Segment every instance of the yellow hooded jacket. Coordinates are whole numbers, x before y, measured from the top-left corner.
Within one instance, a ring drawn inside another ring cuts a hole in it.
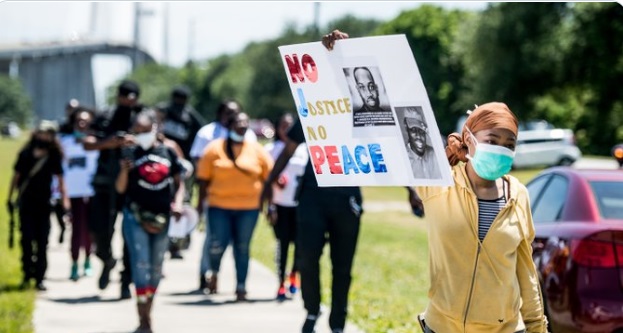
[[[547,321],[545,317],[537,273],[532,258],[531,244],[535,235],[528,194],[525,186],[512,176],[504,176],[510,185],[510,199],[495,219],[482,243],[478,237],[478,202],[466,174],[465,164],[461,163],[452,169],[455,185],[451,187],[420,187],[416,189],[424,204],[426,214],[431,221],[428,228],[430,272],[429,302],[425,314],[427,326],[438,333],[510,333],[525,330],[529,333],[547,333]]]

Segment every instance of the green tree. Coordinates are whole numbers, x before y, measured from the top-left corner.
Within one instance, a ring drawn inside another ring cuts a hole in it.
[[[19,80],[11,78],[5,75],[0,74],[0,123],[14,121],[21,126],[25,126],[32,117],[31,101],[24,90]]]
[[[446,10],[440,7],[429,5],[424,5],[412,10],[403,12],[396,18],[382,25],[376,32],[380,34],[405,34],[414,55],[439,126],[442,133],[447,133],[453,130],[457,118],[465,111],[465,107],[459,107],[456,102],[463,87],[464,66],[462,59],[454,55],[453,47],[461,30],[461,25],[471,19],[475,15],[469,12],[454,10]]]
[[[580,87],[589,92],[591,97],[575,128],[580,133],[586,136],[586,141],[583,148],[588,152],[600,154],[608,154],[612,146],[617,143],[623,142],[623,90],[619,87],[623,81],[623,7],[616,3],[574,3],[571,7],[572,17],[569,34],[573,36],[564,57],[564,80],[568,86]]]
[[[231,98],[238,100],[252,117],[274,119],[284,112],[294,112],[295,108],[287,78],[278,49],[280,45],[303,43],[317,40],[313,26],[299,29],[293,24],[288,24],[278,38],[263,41],[250,43],[239,53],[232,55],[225,55],[208,61],[207,72],[200,93],[198,109],[207,110],[207,114],[213,115],[220,100]],[[328,24],[329,28],[323,30],[328,32],[336,28],[347,29],[352,36],[363,36],[368,35],[378,26],[379,22],[374,20],[361,20],[349,15]]]
[[[461,56],[465,62],[466,73],[465,80],[466,90],[462,93],[461,100],[464,104],[480,103],[494,100],[506,102],[513,111],[521,118],[529,118],[533,115],[532,100],[560,82],[563,53],[561,48],[567,36],[561,28],[561,24],[567,13],[567,3],[503,3],[489,6],[479,17],[470,34],[461,43]]]
[[[191,105],[196,106],[201,99],[198,95],[200,94],[204,75],[206,71],[199,65],[189,61],[184,67],[180,68],[154,63],[146,64],[138,68],[124,78],[132,80],[138,83],[141,89],[140,100],[141,103],[148,106],[154,106],[162,102],[166,102],[170,100],[171,92],[176,85],[185,85],[189,87],[193,95],[191,97]],[[118,82],[108,88],[107,97],[109,104],[114,104],[117,90]]]

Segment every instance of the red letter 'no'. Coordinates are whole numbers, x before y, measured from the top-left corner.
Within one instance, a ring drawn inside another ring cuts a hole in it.
[[[296,54],[293,54],[291,57],[287,55],[285,57],[286,62],[293,83],[301,82],[301,83],[305,82],[305,76],[312,82],[316,82],[318,78],[318,74],[317,69],[315,62],[311,56],[305,53],[302,57],[302,67]]]
[[[285,58],[291,78],[291,79],[293,83],[297,83],[297,81],[302,82],[304,82],[304,77],[298,58],[297,54],[293,54],[291,59],[291,57],[287,55],[286,54]]]

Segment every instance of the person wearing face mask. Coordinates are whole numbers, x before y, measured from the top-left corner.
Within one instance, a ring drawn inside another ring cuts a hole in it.
[[[171,94],[171,101],[162,107],[158,108],[160,122],[160,131],[166,138],[175,142],[180,148],[183,153],[182,158],[188,161],[192,160],[190,156],[190,151],[195,137],[200,128],[206,123],[202,116],[190,105],[189,100],[191,96],[191,92],[189,88],[181,85],[174,88]],[[169,249],[172,259],[183,259],[181,252],[183,243],[188,243],[190,238],[185,239],[170,239]],[[190,202],[194,180],[192,173],[189,177],[184,177],[186,188],[185,202]]]
[[[290,244],[294,243],[295,249],[290,272],[288,278],[289,286],[287,291],[293,296],[300,286],[298,272],[300,257],[299,251],[295,244],[296,238],[298,221],[296,212],[298,204],[296,194],[300,178],[303,174],[309,158],[305,144],[299,144],[294,154],[273,186],[273,199],[268,211],[267,217],[273,228],[277,243],[277,248],[275,252],[275,259],[279,281],[279,285],[276,300],[282,301],[286,299],[286,268]],[[294,123],[294,119],[291,113],[284,113],[275,124],[276,133],[275,141],[264,146],[274,160],[278,158],[289,140],[287,134]]]
[[[123,206],[123,233],[128,246],[133,283],[136,291],[139,326],[136,332],[151,333],[151,314],[153,301],[162,275],[162,266],[168,242],[167,231],[171,214],[178,220],[181,214],[184,195],[184,184],[181,176],[183,169],[175,151],[157,139],[155,111],[145,110],[136,116],[132,130],[135,135],[136,145],[123,149],[123,158],[120,162],[120,171],[115,184],[117,192],[126,196]]]
[[[64,241],[64,237],[66,229],[66,225],[63,220],[64,210],[62,201],[60,199],[60,192],[57,183],[54,178],[52,186],[52,199],[50,203],[57,222],[60,228],[59,242],[61,245]],[[65,122],[60,125],[58,133],[59,138],[64,135],[72,134],[74,130],[74,123],[72,118],[75,111],[82,108],[82,107],[77,99],[72,98],[67,103],[64,110],[65,116]]]
[[[113,109],[102,112],[94,119],[91,128],[91,134],[85,137],[83,141],[86,150],[100,150],[97,168],[92,183],[94,191],[89,222],[89,226],[96,248],[96,255],[104,264],[98,282],[99,289],[107,288],[110,281],[110,273],[116,264],[112,254],[111,245],[115,223],[123,201],[123,196],[118,194],[113,186],[119,171],[119,160],[121,156],[121,148],[134,143],[134,137],[128,133],[131,126],[131,119],[143,108],[138,102],[140,91],[138,84],[132,81],[125,80],[120,83],[117,92],[117,104]],[[121,274],[121,288],[120,299],[131,299],[129,286],[131,282],[131,275],[127,247],[124,242],[123,258],[124,268]]]
[[[208,286],[210,294],[217,293],[217,279],[223,254],[228,244],[232,241],[236,270],[236,301],[246,301],[246,282],[250,253],[250,242],[259,214],[259,198],[262,184],[267,178],[273,163],[272,159],[259,143],[244,139],[249,126],[249,117],[240,111],[228,124],[228,138],[213,141],[205,150],[197,165],[197,177],[200,183],[197,211],[202,211],[207,199],[208,203],[208,219],[210,234],[208,250],[212,274],[209,279]]]
[[[227,127],[232,118],[242,111],[240,104],[233,100],[224,100],[219,105],[216,112],[216,119],[210,123],[201,128],[194,139],[190,153],[191,161],[196,164],[198,160],[203,154],[207,146],[216,139],[226,139],[229,132]],[[207,212],[197,211],[197,214],[206,216],[206,234],[200,263],[199,286],[199,291],[204,291],[207,287],[206,273],[209,269],[208,247],[209,239],[209,224],[207,221]],[[248,129],[244,135],[246,141],[257,141],[257,137],[252,130]]]
[[[11,210],[17,207],[19,214],[21,238],[23,279],[22,288],[28,287],[33,278],[36,283],[36,288],[40,291],[47,290],[43,283],[47,267],[47,247],[50,228],[50,204],[52,179],[56,177],[65,213],[70,210],[70,201],[65,191],[65,185],[62,166],[63,152],[56,137],[56,124],[43,120],[33,133],[30,140],[20,152],[14,167],[14,173],[10,185],[7,204]],[[15,193],[17,198],[13,198]]]
[[[91,204],[94,191],[91,182],[97,166],[99,151],[85,151],[82,140],[89,134],[89,127],[93,118],[92,113],[84,109],[76,109],[69,117],[72,124],[72,132],[60,135],[60,142],[64,152],[63,167],[66,178],[66,190],[71,202],[72,229],[71,242],[71,251],[72,263],[70,275],[70,280],[77,281],[80,277],[78,263],[80,249],[84,249],[85,257],[83,267],[83,272],[86,277],[92,275],[90,257],[92,244],[88,229],[88,223]]]
[[[425,332],[477,332],[509,333],[518,332],[547,333],[547,324],[536,270],[532,258],[531,244],[535,236],[527,189],[518,180],[508,174],[512,166],[518,130],[518,121],[506,104],[497,102],[491,102],[477,107],[468,117],[462,132],[449,135],[446,153],[452,168],[454,185],[450,187],[417,187],[415,198],[421,202],[430,222],[428,230],[431,286],[429,293],[430,300],[425,312],[419,319]]]

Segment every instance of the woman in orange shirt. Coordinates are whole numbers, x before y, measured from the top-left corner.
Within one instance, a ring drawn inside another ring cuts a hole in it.
[[[216,293],[217,289],[217,278],[223,254],[230,241],[233,241],[233,249],[236,271],[236,301],[246,301],[246,281],[248,269],[250,243],[259,213],[259,199],[262,186],[272,168],[273,160],[259,143],[245,140],[244,136],[249,126],[249,117],[244,113],[238,113],[229,123],[228,129],[229,133],[227,138],[216,140],[208,145],[197,165],[197,177],[200,183],[199,200],[197,210],[201,212],[205,201],[209,197],[208,216],[210,237],[208,249],[212,273],[208,282],[208,288],[211,294]]]

